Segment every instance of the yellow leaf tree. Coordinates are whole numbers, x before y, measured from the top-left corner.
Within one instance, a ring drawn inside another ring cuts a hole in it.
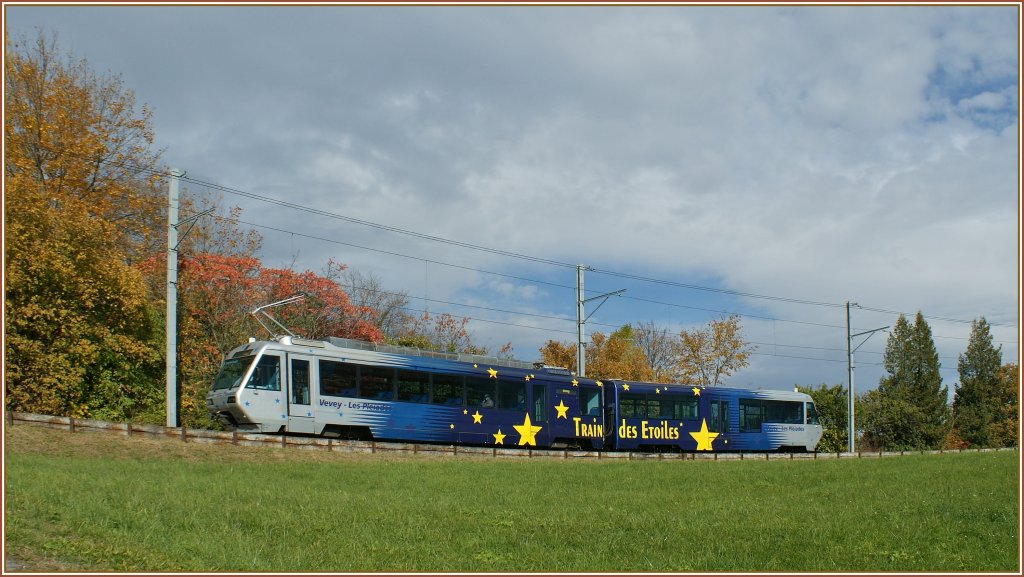
[[[712,320],[705,328],[680,331],[677,347],[677,363],[679,382],[704,386],[717,386],[722,384],[722,379],[747,366],[754,348],[742,339],[739,316],[732,316],[727,318]]]
[[[153,251],[160,241],[153,225],[161,219],[161,205],[155,178],[157,156],[149,150],[152,139],[148,111],[135,115],[134,97],[116,77],[97,77],[84,61],[61,60],[55,42],[40,33],[35,41],[8,42],[5,63],[5,351],[6,409],[64,415],[136,420],[159,410],[159,381],[153,378],[160,370],[159,320],[148,302],[143,277],[133,264]]]
[[[636,342],[635,335],[630,325],[626,325],[608,335],[601,332],[593,333],[585,351],[586,359],[586,377],[600,379],[619,379],[641,381],[651,381],[655,375],[647,362],[642,351]],[[564,367],[576,372],[576,343],[563,343],[550,340],[540,348],[541,362],[548,365]]]

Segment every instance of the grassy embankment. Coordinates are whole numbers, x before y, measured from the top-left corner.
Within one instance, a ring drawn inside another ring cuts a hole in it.
[[[417,456],[395,457],[192,444],[171,440],[67,432],[23,425],[5,428],[6,552],[30,569],[90,571],[230,571],[285,572],[412,571],[675,572],[1018,571],[1018,452],[952,454],[821,461],[588,461],[504,460]]]

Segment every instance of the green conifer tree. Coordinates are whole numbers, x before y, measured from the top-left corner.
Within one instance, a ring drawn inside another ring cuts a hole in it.
[[[881,379],[877,393],[872,398],[864,421],[865,440],[872,446],[890,450],[941,448],[949,426],[947,398],[948,389],[942,386],[938,356],[930,328],[919,311],[912,325],[903,315],[899,317],[889,337],[884,358],[884,365],[888,375]]]
[[[958,367],[960,382],[956,389],[953,405],[953,419],[958,435],[973,446],[978,447],[994,446],[995,441],[992,437],[992,425],[1002,418],[1001,407],[1003,403],[1000,384],[1000,370],[1002,362],[1001,346],[994,347],[989,325],[983,316],[972,324],[972,329],[966,352],[958,357]]]

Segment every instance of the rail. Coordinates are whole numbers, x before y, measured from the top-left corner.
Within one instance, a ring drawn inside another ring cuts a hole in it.
[[[608,460],[710,460],[721,461],[744,460],[817,460],[855,458],[880,458],[916,454],[937,454],[1017,450],[1017,447],[885,452],[793,453],[757,452],[655,453],[490,447],[396,442],[343,440],[326,438],[217,431],[130,423],[115,423],[97,420],[6,411],[6,426],[31,425],[67,430],[72,433],[87,432],[115,434],[131,437],[162,437],[178,439],[183,442],[321,450],[330,452],[363,453],[425,454],[476,457],[505,458],[591,459]]]

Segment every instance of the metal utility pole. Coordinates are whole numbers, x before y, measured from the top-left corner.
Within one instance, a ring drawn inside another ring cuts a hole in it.
[[[849,411],[848,415],[849,427],[849,453],[855,452],[855,437],[854,404],[855,395],[854,378],[854,354],[874,333],[888,329],[889,326],[879,328],[855,334],[850,333],[851,328],[850,319],[850,309],[851,305],[859,308],[859,304],[846,301],[847,349],[848,372],[849,394]],[[868,336],[855,347],[852,346],[853,337],[865,335]]]
[[[619,296],[627,290],[623,289],[616,291],[600,295],[586,299],[584,297],[584,270],[590,268],[583,265],[577,265],[577,375],[581,377],[585,376],[585,323],[604,303],[610,296]],[[585,316],[585,302],[601,299],[601,303],[590,314]]]

